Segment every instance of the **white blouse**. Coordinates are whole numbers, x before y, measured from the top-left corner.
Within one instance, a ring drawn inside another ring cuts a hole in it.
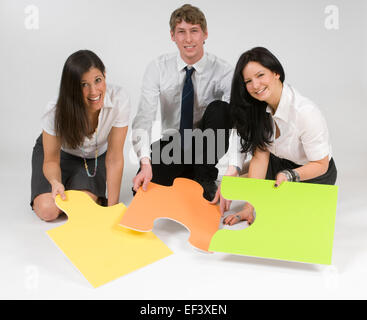
[[[284,82],[280,102],[274,115],[272,115],[273,123],[273,132],[272,143],[268,146],[268,150],[276,156],[280,158],[287,159],[299,165],[305,165],[307,162],[320,160],[327,156],[331,158],[332,152],[327,125],[325,120],[319,108],[311,101],[300,94],[292,87]],[[275,122],[280,130],[280,136],[275,139],[275,133],[276,131]],[[271,114],[271,108],[268,106],[266,111]]]
[[[70,154],[81,157],[90,158],[95,158],[96,142],[96,137],[97,139],[98,156],[107,151],[107,139],[112,127],[124,127],[129,125],[129,116],[131,107],[130,104],[130,100],[126,92],[123,88],[114,85],[108,84],[106,86],[106,91],[104,99],[104,104],[99,114],[98,121],[97,133],[95,132],[90,138],[86,137],[81,148],[71,149],[65,146],[62,146],[62,150]],[[56,99],[48,103],[47,107],[42,119],[43,130],[51,135],[56,135],[54,126]]]

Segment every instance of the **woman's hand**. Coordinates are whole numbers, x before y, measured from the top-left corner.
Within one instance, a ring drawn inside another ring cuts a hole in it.
[[[53,200],[59,194],[62,200],[66,200],[65,192],[64,194],[65,189],[63,184],[57,181],[55,181],[51,183],[52,189],[52,194]]]
[[[213,204],[217,204],[218,200],[220,203],[220,208],[221,216],[223,216],[224,212],[229,210],[231,205],[231,202],[233,201],[225,199],[221,194],[220,190],[220,186],[219,186],[215,196],[213,200],[209,203]]]
[[[274,186],[277,187],[279,187],[284,181],[288,181],[287,177],[284,173],[280,172],[279,172],[276,177],[276,181]]]
[[[239,212],[235,214],[232,214],[228,216],[224,219],[223,224],[231,225],[239,223],[241,221],[246,220],[250,226],[254,221],[254,214],[253,216],[254,208],[248,203],[247,202],[243,209]]]

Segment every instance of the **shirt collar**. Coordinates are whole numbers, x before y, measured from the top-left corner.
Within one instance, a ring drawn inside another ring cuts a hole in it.
[[[289,86],[285,83],[283,83],[283,86],[280,101],[276,111],[273,117],[279,119],[284,120],[282,121],[288,122],[289,114],[289,110],[291,105],[290,102],[290,90]],[[268,105],[265,112],[272,113],[272,108]]]
[[[193,68],[194,66],[195,72],[196,73],[200,73],[204,71],[207,60],[207,56],[205,52],[202,58],[199,61],[192,65]],[[179,53],[177,55],[177,62],[178,70],[179,72],[183,70],[188,64],[182,59]]]

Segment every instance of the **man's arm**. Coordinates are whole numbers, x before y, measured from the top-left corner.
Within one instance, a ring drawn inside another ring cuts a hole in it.
[[[146,158],[150,159],[150,153],[151,135],[152,125],[155,119],[157,111],[160,92],[160,85],[159,80],[160,76],[158,67],[155,60],[148,65],[144,74],[140,100],[137,112],[132,124],[132,136],[133,146],[139,160],[146,157]]]
[[[134,151],[136,152],[139,162],[141,170],[133,180],[134,185],[133,188],[136,192],[142,184],[145,191],[148,184],[152,178],[152,170],[150,160],[150,154],[151,134],[152,126],[156,116],[158,106],[160,91],[160,78],[159,69],[155,61],[152,61],[146,69],[143,79],[142,89],[140,101],[137,113],[132,124],[132,139]]]

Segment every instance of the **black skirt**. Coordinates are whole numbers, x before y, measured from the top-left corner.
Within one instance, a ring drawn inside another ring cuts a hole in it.
[[[286,159],[282,159],[277,157],[270,152],[269,162],[267,170],[266,179],[269,180],[275,180],[278,173],[283,170],[288,169],[295,169],[302,166]],[[329,166],[326,173],[318,177],[312,179],[301,181],[307,183],[334,185],[336,181],[337,175],[337,170],[333,158],[331,158],[329,162]]]
[[[60,165],[62,177],[62,182],[66,190],[86,190],[97,196],[100,204],[107,206],[106,189],[106,171],[105,162],[106,152],[97,158],[98,165],[95,177],[88,177],[84,164],[83,158],[69,154],[61,150],[60,153]],[[30,204],[33,209],[33,200],[39,195],[45,193],[51,193],[52,188],[50,184],[43,174],[43,169],[44,153],[41,134],[38,138],[33,149],[32,158],[31,196]],[[94,158],[92,159],[86,159],[89,170],[90,173],[94,172],[95,160]]]

